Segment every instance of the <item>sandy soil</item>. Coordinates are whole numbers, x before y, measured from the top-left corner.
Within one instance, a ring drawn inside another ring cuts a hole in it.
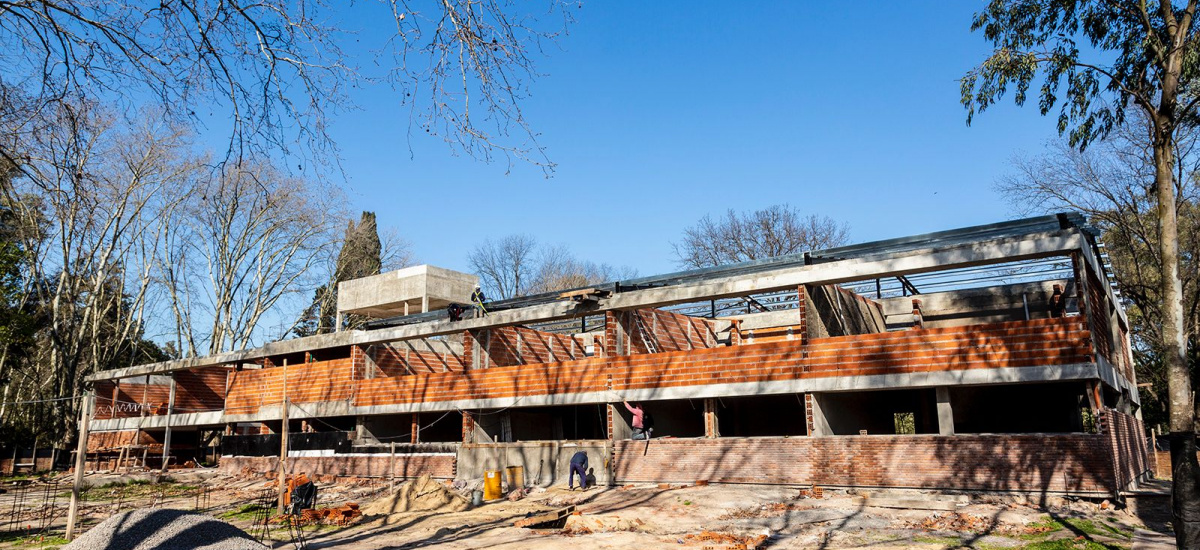
[[[1019,548],[1037,542],[1067,538],[1083,548],[1089,541],[1108,548],[1130,548],[1134,528],[1163,529],[1162,522],[1144,510],[1122,509],[1093,502],[1051,498],[1041,506],[1024,503],[1015,497],[975,496],[953,512],[870,507],[861,493],[825,489],[823,498],[802,498],[799,487],[730,485],[662,489],[658,485],[640,485],[569,492],[565,487],[535,490],[519,501],[498,500],[473,509],[404,512],[383,516],[368,516],[351,526],[309,525],[301,529],[311,548],[335,548],[351,550],[427,548],[447,549],[658,548],[713,550],[750,547],[791,548]],[[116,486],[91,493],[82,510],[89,526],[130,507],[168,507],[216,515],[254,535],[263,530],[243,507],[261,500],[270,490],[267,479],[240,480],[203,472],[172,472],[175,484]],[[395,494],[396,489],[383,480],[351,480],[345,483],[320,487],[318,505],[334,507],[353,501],[370,510],[372,501]],[[575,504],[577,511],[562,529],[531,529],[514,527],[517,519]],[[57,525],[65,524],[65,501],[59,497],[52,505],[32,499],[22,504],[31,513],[58,513]],[[266,542],[276,548],[293,548],[287,527],[274,523]],[[0,543],[0,548],[39,548],[19,539]],[[128,479],[110,476],[90,476],[94,486]],[[936,497],[913,491],[888,496],[919,500]],[[0,515],[8,510],[0,498]]]

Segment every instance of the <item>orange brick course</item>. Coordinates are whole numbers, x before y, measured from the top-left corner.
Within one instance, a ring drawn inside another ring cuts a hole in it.
[[[817,339],[808,344],[798,339],[659,353],[603,357],[498,367],[365,378],[365,355],[357,347],[353,357],[288,367],[288,396],[295,403],[347,400],[357,406],[367,406],[501,398],[750,382],[763,382],[839,376],[913,373],[985,368],[1061,365],[1092,362],[1090,336],[1079,316],[960,327],[925,329]],[[231,373],[226,413],[245,414],[282,402],[282,367]]]

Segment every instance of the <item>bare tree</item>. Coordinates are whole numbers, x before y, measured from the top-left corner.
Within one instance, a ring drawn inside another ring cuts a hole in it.
[[[143,0],[0,0],[0,42],[7,47],[0,66],[6,84],[23,88],[48,109],[70,97],[91,97],[137,104],[150,97],[173,121],[198,123],[211,118],[231,121],[228,157],[242,160],[271,151],[292,154],[296,143],[306,146],[310,160],[325,157],[335,149],[327,131],[329,112],[349,105],[348,90],[378,82],[392,86],[401,104],[412,110],[413,129],[436,135],[468,154],[489,159],[496,150],[511,158],[526,158],[550,168],[521,109],[534,72],[533,55],[564,32],[572,17],[567,0],[547,0],[546,10],[532,11],[524,4],[470,0],[385,0],[348,6],[344,2],[272,0],[177,0],[166,2]],[[348,49],[373,48],[381,74],[369,74],[346,62]],[[345,20],[369,22],[367,32],[382,26],[384,33],[343,31]],[[357,44],[365,36],[385,36],[379,44]],[[21,152],[3,148],[0,154],[16,160]],[[515,140],[505,140],[515,130]]]
[[[565,245],[542,245],[534,237],[527,235],[511,235],[497,241],[488,240],[475,247],[468,257],[471,267],[481,280],[481,286],[490,299],[506,299],[579,287],[636,276],[636,271],[627,267],[620,268],[578,259]]]
[[[487,240],[475,247],[468,256],[468,261],[472,269],[480,278],[481,285],[487,296],[492,299],[508,299],[528,294],[530,282],[536,269],[536,252],[538,245],[537,240],[529,235],[510,235],[497,241]]]
[[[68,398],[82,393],[84,375],[116,365],[117,357],[135,358],[130,347],[140,340],[152,281],[152,261],[180,207],[180,196],[164,191],[184,185],[196,167],[179,153],[186,147],[185,135],[176,128],[149,120],[128,130],[117,127],[112,113],[88,101],[61,102],[52,110],[16,110],[17,102],[3,104],[5,148],[29,152],[21,158],[21,175],[3,189],[5,203],[17,217],[16,233],[31,258],[26,275],[26,299],[44,319],[38,335],[38,356],[22,363],[24,370],[12,376],[18,393],[14,398]],[[54,402],[49,423],[42,419],[47,435],[72,437],[77,401],[67,399]]]
[[[626,267],[618,268],[603,263],[599,264],[579,259],[564,245],[540,247],[536,265],[529,289],[530,294],[545,293],[587,286],[636,276],[636,271]]]
[[[262,320],[273,313],[289,316],[277,310],[288,297],[301,299],[329,277],[320,269],[315,269],[338,242],[337,230],[346,217],[333,190],[310,180],[286,176],[268,163],[254,163],[238,168],[231,165],[220,174],[200,183],[191,195],[185,220],[172,228],[165,252],[159,261],[175,320],[177,347],[188,355],[211,354],[247,347],[262,337]],[[288,327],[275,336],[286,334],[292,327]]]
[[[842,245],[848,241],[849,230],[846,224],[835,221],[827,216],[804,215],[786,203],[751,212],[739,213],[729,209],[723,217],[715,219],[707,215],[700,219],[697,224],[684,230],[684,236],[680,242],[672,244],[679,265],[688,268],[702,268],[766,258]]]

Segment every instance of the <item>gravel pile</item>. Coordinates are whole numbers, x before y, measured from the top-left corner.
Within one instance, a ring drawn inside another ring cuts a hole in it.
[[[176,510],[164,509],[127,511],[109,518],[91,529],[63,548],[63,550],[264,550],[268,547],[255,542],[248,534],[234,526],[209,516]]]

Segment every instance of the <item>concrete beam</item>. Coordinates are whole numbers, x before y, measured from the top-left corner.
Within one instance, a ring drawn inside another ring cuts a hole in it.
[[[203,357],[149,364],[100,372],[89,376],[90,381],[172,372],[207,366],[243,363],[259,358],[325,348],[378,343],[460,333],[465,330],[481,329],[563,319],[613,310],[641,309],[790,289],[805,284],[830,284],[1062,255],[1079,249],[1087,243],[1079,231],[1072,229],[996,239],[947,247],[916,250],[894,255],[857,258],[721,278],[707,281],[619,293],[592,303],[557,302],[492,313],[484,317],[453,322],[448,319],[368,331],[345,331],[270,343],[263,347]]]
[[[801,379],[769,382],[751,382],[630,390],[620,392],[623,397],[631,401],[646,401],[676,399],[693,399],[815,392],[830,392],[973,385],[1028,383],[1073,380],[1098,380],[1102,369],[1095,362],[1067,365],[1039,367],[1017,367],[918,373]],[[555,406],[611,403],[613,391],[415,403],[356,407],[345,401],[318,403],[291,404],[288,415],[292,418],[419,413],[443,413],[450,411],[501,409],[509,407]],[[257,413],[203,417],[203,425],[243,422],[261,422],[281,419],[280,406],[262,407]],[[136,429],[136,422],[123,429],[120,421],[139,419],[96,420],[97,430]],[[189,415],[173,415],[172,426],[177,429],[188,425]],[[484,423],[489,421],[486,416],[476,418]]]

